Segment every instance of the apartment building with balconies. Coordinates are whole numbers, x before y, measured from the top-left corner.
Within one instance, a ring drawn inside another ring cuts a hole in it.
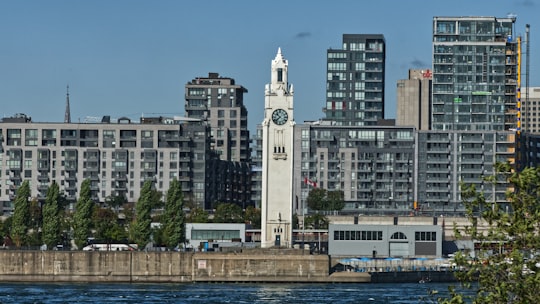
[[[218,73],[209,73],[208,77],[198,77],[187,83],[185,87],[185,113],[186,117],[201,119],[208,121],[211,128],[211,134],[213,139],[212,147],[219,155],[222,160],[245,162],[249,162],[251,156],[249,146],[250,144],[247,117],[248,112],[244,104],[244,94],[249,91],[242,86],[236,84],[234,78],[220,77]]]
[[[472,130],[499,131],[510,130],[518,128],[518,110],[517,105],[518,83],[518,37],[514,32],[515,18],[475,17],[433,17],[433,69],[432,130]]]
[[[179,179],[186,201],[193,205],[210,210],[218,202],[232,202],[241,205],[249,201],[249,168],[235,166],[227,161],[221,161],[211,147],[210,127],[204,122],[199,120],[176,118],[143,118],[139,124],[124,118],[112,122],[108,118],[99,123],[41,123],[25,120],[8,118],[0,123],[0,199],[3,203],[4,211],[9,212],[18,187],[24,179],[30,181],[32,197],[40,200],[44,200],[49,185],[53,181],[57,182],[67,199],[73,201],[77,200],[82,180],[90,179],[92,199],[98,202],[104,202],[110,196],[121,196],[131,202],[137,200],[144,181],[153,179],[155,189],[163,193],[167,192],[169,183],[174,179]]]

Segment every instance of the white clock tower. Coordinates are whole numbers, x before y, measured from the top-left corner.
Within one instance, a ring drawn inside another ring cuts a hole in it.
[[[288,84],[288,62],[282,55],[280,47],[271,65],[271,83],[265,86],[265,103],[264,120],[262,124],[263,134],[262,177],[262,199],[261,206],[262,212],[261,235],[261,248],[267,248],[275,246],[282,247],[292,247],[293,176],[293,130],[294,126],[293,111],[293,86]]]

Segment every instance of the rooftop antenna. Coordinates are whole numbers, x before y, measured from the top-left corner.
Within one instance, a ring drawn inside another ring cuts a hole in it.
[[[507,14],[507,18],[515,19],[517,18],[517,14],[510,12],[508,13]]]
[[[66,106],[65,110],[64,123],[71,123],[70,107],[69,94],[69,85],[67,85],[66,96]]]
[[[525,121],[526,123],[526,129],[523,131],[528,131],[529,127],[529,84],[530,62],[530,24],[526,24],[526,56],[525,77],[526,84],[525,93],[525,107],[526,113],[525,111],[526,117]]]

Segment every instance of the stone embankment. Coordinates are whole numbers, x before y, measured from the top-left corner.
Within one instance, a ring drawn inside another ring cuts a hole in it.
[[[0,282],[136,282],[145,283],[168,282],[172,283],[191,282],[369,282],[369,274],[329,276],[329,257],[324,255],[309,255],[309,252],[300,250],[282,250],[256,251],[245,253],[185,252],[144,252],[102,251],[94,252],[72,251],[33,251],[5,250],[0,252]]]
[[[325,255],[310,255],[308,250],[280,249],[254,249],[241,252],[187,252],[97,251],[93,252],[81,251],[41,251],[7,250],[0,251],[0,282],[74,282],[145,283],[226,282],[327,283],[411,282],[415,282],[427,278],[434,281],[452,281],[454,275],[450,272],[419,269],[415,271],[384,271],[395,265],[395,261],[380,261],[376,271],[357,272],[350,269],[331,273],[331,269],[338,270],[337,260]],[[394,264],[383,268],[383,262]]]

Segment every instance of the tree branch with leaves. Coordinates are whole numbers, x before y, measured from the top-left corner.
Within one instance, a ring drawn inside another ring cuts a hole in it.
[[[455,258],[456,270],[456,276],[464,288],[472,288],[477,292],[472,296],[467,296],[453,287],[449,288],[452,296],[448,299],[438,299],[442,303],[464,303],[464,301],[474,301],[474,303],[536,303],[540,293],[540,168],[526,168],[519,172],[512,170],[512,166],[506,163],[496,165],[496,174],[485,179],[489,183],[493,183],[494,187],[509,185],[506,192],[506,199],[510,208],[503,208],[493,200],[487,200],[483,192],[478,190],[472,185],[462,185],[462,195],[470,224],[463,229],[454,229],[458,238],[469,238],[475,242],[475,255],[472,257],[462,252],[458,252]],[[479,229],[480,220],[484,222],[487,228]]]
[[[311,210],[322,211],[338,211],[343,209],[345,205],[344,200],[344,192],[340,190],[334,190],[330,191],[322,188],[313,188],[309,193],[307,198],[307,202],[308,206]]]

